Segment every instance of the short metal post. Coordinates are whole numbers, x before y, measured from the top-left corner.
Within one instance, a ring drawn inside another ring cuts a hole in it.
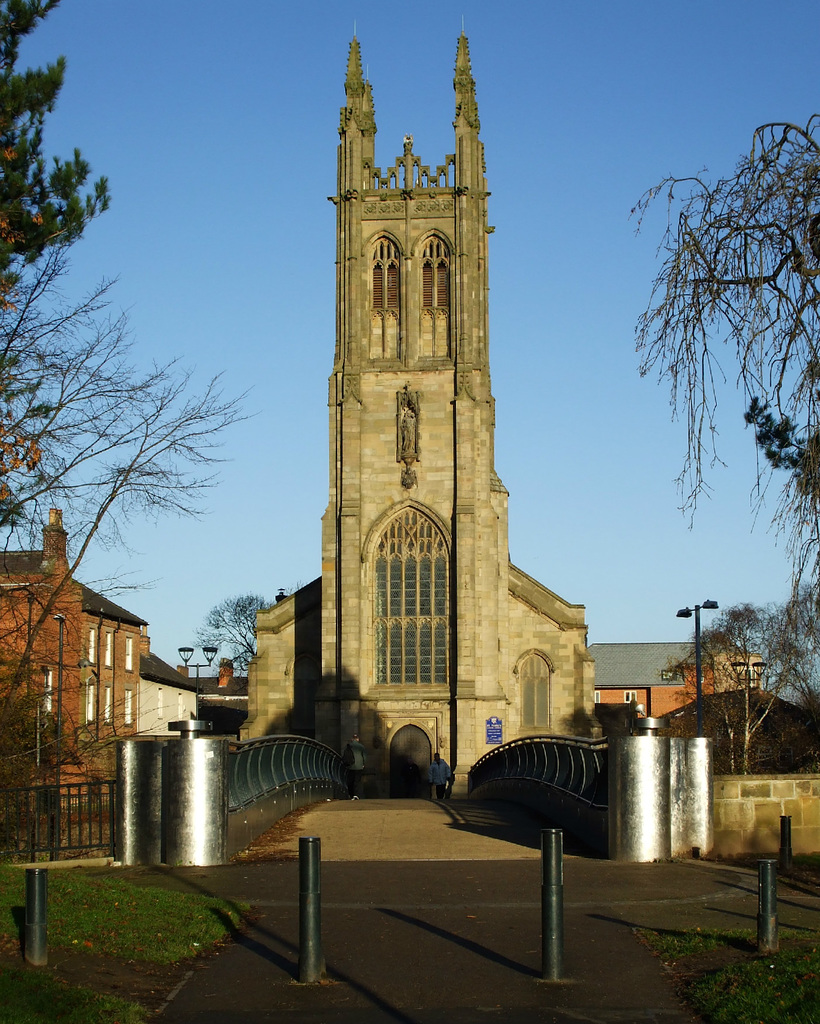
[[[548,829],[541,832],[542,847],[542,980],[559,981],[563,974],[563,870],[562,831],[558,829]]]
[[[43,966],[47,964],[48,957],[47,942],[47,908],[48,870],[44,868],[26,868],[26,895],[25,918],[24,951],[25,961],[34,966]]]
[[[777,862],[773,860],[758,860],[758,882],[759,890],[757,932],[757,948],[759,953],[769,953],[776,952],[779,947],[778,937],[776,872]]]
[[[780,816],[780,837],[779,866],[782,871],[790,871],[792,866],[791,816]]]
[[[320,872],[321,842],[319,837],[309,836],[299,838],[299,932],[300,936],[299,957],[299,982],[304,983],[319,982],[325,973],[325,963],[322,950],[321,933],[321,895]]]

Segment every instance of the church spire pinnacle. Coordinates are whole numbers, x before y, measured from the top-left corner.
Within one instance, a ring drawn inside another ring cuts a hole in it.
[[[343,111],[343,122],[347,122],[352,114],[363,133],[375,133],[376,129],[371,88],[369,82],[365,81],[362,70],[360,47],[357,37],[354,35],[350,48],[345,84],[345,89],[347,101],[347,109]]]
[[[477,131],[480,127],[477,103],[475,93],[475,82],[472,76],[468,40],[463,30],[458,41],[457,55],[455,68],[454,87],[456,94],[456,125],[462,120],[469,127]]]

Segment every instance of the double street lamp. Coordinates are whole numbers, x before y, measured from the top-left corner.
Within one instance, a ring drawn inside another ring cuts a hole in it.
[[[700,615],[701,610],[718,610],[718,603],[713,600],[707,600],[701,605],[695,604],[694,611],[687,606],[676,613],[676,617],[685,618],[695,617],[695,645],[696,667],[696,697],[697,719],[697,737],[703,737],[703,705],[702,682],[701,638]]]
[[[184,663],[187,668],[192,667],[196,669],[196,694],[195,717],[199,721],[199,687],[200,669],[211,666],[218,651],[218,648],[213,646],[203,646],[202,651],[206,661],[202,663],[196,663],[189,665],[190,661],[194,654],[194,647],[179,647],[178,652]]]

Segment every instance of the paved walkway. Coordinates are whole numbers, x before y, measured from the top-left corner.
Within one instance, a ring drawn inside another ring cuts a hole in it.
[[[540,981],[540,821],[516,806],[455,800],[439,804],[422,801],[363,801],[319,805],[299,820],[299,833],[322,838],[322,935],[328,983],[298,985],[298,860],[187,869],[132,869],[136,879],[248,901],[257,914],[246,936],[195,968],[161,1013],[162,1024],[266,1024],[273,1021],[300,1024],[473,1024],[476,1020],[509,1024],[636,1024],[691,1024],[692,1018],[680,1007],[660,963],[634,938],[633,928],[756,927],[756,874],[749,870],[700,861],[642,865],[616,864],[568,848],[564,859],[565,981],[550,984]],[[820,904],[814,896],[780,885],[780,925],[820,928]],[[295,854],[299,837],[292,837],[281,845]]]

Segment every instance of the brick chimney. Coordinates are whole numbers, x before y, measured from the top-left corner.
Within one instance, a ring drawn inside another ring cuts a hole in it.
[[[234,675],[234,668],[233,661],[228,658],[221,658],[219,668],[218,687],[226,687],[232,679]]]
[[[50,568],[67,567],[67,534],[63,527],[62,511],[58,509],[51,509],[49,513],[49,524],[43,528],[43,563]]]

